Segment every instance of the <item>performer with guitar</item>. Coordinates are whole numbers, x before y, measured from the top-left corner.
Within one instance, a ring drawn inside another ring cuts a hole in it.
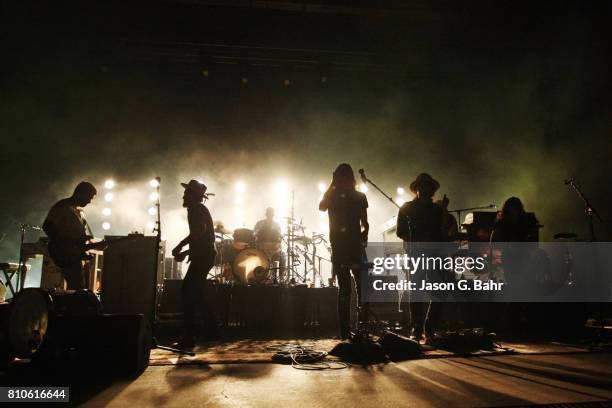
[[[81,289],[86,288],[86,275],[83,269],[83,261],[88,259],[87,250],[102,247],[105,243],[88,243],[93,237],[81,210],[90,203],[98,192],[90,182],[82,181],[76,187],[72,195],[59,201],[52,206],[43,224],[43,229],[49,238],[48,250],[51,257],[58,267],[60,267],[68,289]]]
[[[189,234],[172,250],[172,254],[177,261],[182,262],[188,255],[190,263],[182,284],[182,293],[184,318],[183,337],[175,344],[178,349],[194,348],[195,344],[195,319],[196,311],[201,302],[201,298],[206,278],[214,263],[216,253],[214,244],[215,240],[214,226],[210,212],[203,204],[203,199],[207,197],[206,193],[207,187],[202,183],[196,180],[190,180],[188,184],[180,183],[184,188],[183,205],[187,210],[189,229]],[[182,252],[182,248],[189,244],[189,249]]]

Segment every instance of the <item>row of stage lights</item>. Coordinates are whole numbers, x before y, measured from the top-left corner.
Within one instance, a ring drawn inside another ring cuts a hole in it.
[[[106,231],[110,230],[112,226],[109,220],[113,213],[112,204],[115,198],[114,190],[116,186],[116,182],[112,179],[108,179],[103,183],[105,191],[103,198],[106,204],[102,211],[102,216],[106,219],[102,223],[102,229]],[[149,199],[155,203],[159,197],[157,190],[159,184],[158,180],[152,179],[149,183],[150,187],[154,188],[155,190],[149,194]],[[157,212],[156,206],[154,205],[148,209],[148,214],[151,216],[155,216]],[[155,228],[155,220],[150,220],[147,224],[147,229],[152,230]]]
[[[290,197],[290,189],[287,183],[283,181],[278,181],[275,186],[276,199],[275,208],[277,218],[281,219],[289,215],[287,213]],[[115,196],[114,190],[116,186],[115,180],[107,179],[104,183],[104,187],[105,191],[104,198],[106,205],[102,210],[102,216],[106,219],[102,223],[103,230],[107,231],[111,229],[111,224],[109,220],[113,212],[111,206]],[[244,227],[244,214],[245,194],[247,190],[246,182],[238,181],[235,185],[235,214],[237,222],[234,226],[235,228]],[[157,213],[157,209],[154,203],[158,200],[159,196],[157,190],[159,183],[155,178],[149,181],[149,186],[154,189],[148,196],[153,205],[148,208],[147,212],[151,217],[155,217]],[[395,201],[399,206],[403,205],[406,201],[407,196],[406,191],[403,187],[397,187]],[[319,212],[320,222],[319,226],[321,231],[327,231],[329,225],[324,221],[325,213]],[[319,200],[323,198],[323,194],[327,189],[327,185],[323,182],[318,183],[318,189],[320,193]],[[364,193],[368,193],[368,186],[364,183],[358,184],[358,190]],[[147,229],[152,231],[155,227],[155,220],[151,219],[147,224]]]

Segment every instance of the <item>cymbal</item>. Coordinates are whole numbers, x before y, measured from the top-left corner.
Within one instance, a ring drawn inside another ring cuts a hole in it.
[[[312,238],[305,236],[294,236],[294,240],[297,241],[298,241],[304,245],[309,245],[313,243]]]

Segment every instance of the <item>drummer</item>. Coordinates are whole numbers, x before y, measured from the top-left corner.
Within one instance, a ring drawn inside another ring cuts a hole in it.
[[[279,262],[279,271],[282,276],[285,269],[285,259],[284,255],[281,251],[281,229],[279,224],[274,219],[275,213],[273,207],[267,207],[265,214],[265,219],[259,220],[255,225],[254,230],[254,234],[257,246],[260,250],[264,251],[269,258],[271,262]]]

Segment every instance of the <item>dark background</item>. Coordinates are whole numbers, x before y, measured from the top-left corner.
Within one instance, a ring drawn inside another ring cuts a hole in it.
[[[599,240],[610,239],[611,100],[610,2],[433,1],[319,2],[285,1],[55,1],[51,2],[3,1],[1,10],[2,56],[0,83],[0,174],[0,232],[8,235],[0,245],[0,258],[17,259],[17,230],[14,219],[38,225],[54,200],[69,194],[77,180],[101,181],[109,174],[126,181],[160,175],[173,188],[164,192],[180,207],[175,183],[200,168],[220,186],[233,182],[235,174],[255,173],[260,180],[286,171],[305,183],[328,179],[334,167],[343,160],[366,169],[373,180],[389,191],[408,183],[422,170],[433,174],[451,199],[451,208],[498,203],[515,194],[523,200],[528,211],[535,211],[543,226],[542,238],[549,241],[555,232],[574,231],[587,238],[581,201],[562,181],[574,175],[606,222],[598,225]],[[370,190],[371,217],[376,231],[396,211]],[[317,209],[316,189],[309,203],[301,203]]]

